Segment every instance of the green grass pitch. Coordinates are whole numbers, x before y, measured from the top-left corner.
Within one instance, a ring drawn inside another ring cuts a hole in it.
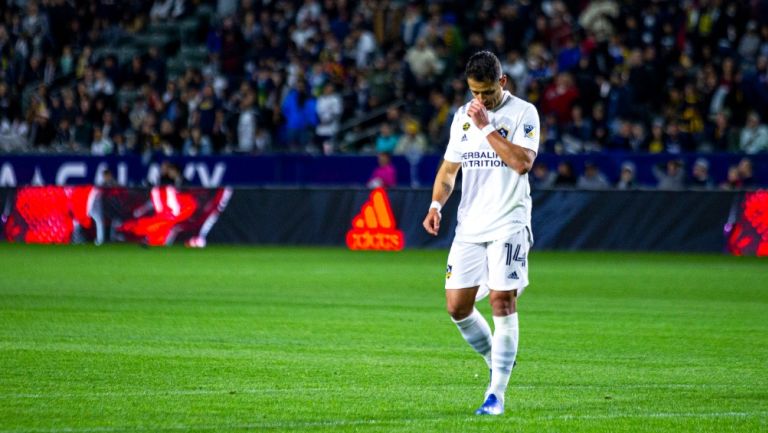
[[[481,401],[488,375],[482,360],[466,345],[444,311],[442,281],[447,251],[406,251],[398,253],[367,253],[325,248],[230,247],[142,249],[136,246],[33,246],[0,244],[0,432],[236,432],[240,431],[325,432],[768,432],[768,261],[712,255],[531,252],[531,285],[519,301],[521,333],[518,361],[507,395],[507,413],[498,419],[471,415]],[[489,315],[486,300],[480,310]]]

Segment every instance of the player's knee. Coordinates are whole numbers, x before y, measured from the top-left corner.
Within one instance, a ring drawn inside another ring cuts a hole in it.
[[[493,315],[498,317],[505,316],[512,314],[516,312],[516,298],[514,294],[504,293],[504,296],[494,296],[492,295],[490,301],[492,309]]]
[[[472,313],[474,305],[465,305],[454,303],[449,302],[446,307],[448,312],[452,319],[457,320],[461,320],[467,317]]]
[[[501,304],[495,305],[492,306],[492,312],[493,316],[501,317],[516,313],[516,309],[514,304],[506,303]]]

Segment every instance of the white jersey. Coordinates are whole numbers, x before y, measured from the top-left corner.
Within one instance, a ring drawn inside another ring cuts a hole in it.
[[[467,115],[469,102],[457,110],[452,122],[449,141],[444,157],[448,162],[461,163],[462,175],[462,194],[457,216],[458,222],[455,239],[464,242],[489,242],[507,237],[526,227],[530,227],[532,205],[527,174],[521,176],[503,162],[493,149],[487,139]],[[540,133],[540,122],[536,107],[504,90],[501,104],[493,110],[488,111],[489,120],[496,130],[506,139],[519,146],[538,152]]]

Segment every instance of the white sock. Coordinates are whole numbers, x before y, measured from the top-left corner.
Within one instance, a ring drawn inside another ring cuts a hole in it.
[[[457,321],[452,319],[457,326],[461,334],[471,347],[481,355],[485,360],[489,368],[491,368],[491,353],[492,337],[490,327],[487,321],[477,309],[473,309],[473,312],[467,317]]]
[[[494,326],[494,331],[492,345],[492,379],[488,390],[487,395],[493,394],[502,401],[507,387],[512,369],[514,365],[517,352],[519,331],[518,328],[518,317],[516,312],[510,315],[499,317],[493,316]]]

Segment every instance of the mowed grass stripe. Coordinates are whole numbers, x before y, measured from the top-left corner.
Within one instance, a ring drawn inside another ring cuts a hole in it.
[[[445,422],[447,418],[434,418],[430,419],[410,419],[385,421],[381,420],[364,420],[314,421],[303,422],[299,421],[275,423],[262,423],[219,425],[179,425],[139,427],[113,427],[109,426],[80,429],[65,428],[61,429],[35,429],[25,431],[29,433],[90,433],[136,431],[198,431],[267,430],[275,430],[292,431],[296,429],[360,426],[381,426],[410,425],[417,426]],[[737,418],[766,417],[768,412],[751,413],[737,412],[716,412],[714,413],[661,413],[630,415],[614,415],[592,416],[564,415],[545,417],[546,420],[610,420],[635,418],[636,419],[649,419],[720,418],[724,419]],[[0,430],[0,433],[23,433],[19,430]],[[526,420],[521,423],[526,424]]]
[[[446,251],[363,253],[332,248],[216,247],[196,251],[181,248],[143,249],[128,245],[64,247],[1,244],[0,314],[0,432],[33,431],[332,431],[336,432],[557,431],[595,432],[768,431],[768,379],[763,371],[768,362],[767,286],[768,265],[762,260],[711,255],[531,252],[531,286],[521,300],[521,352],[509,391],[507,415],[498,420],[479,419],[470,415],[482,397],[488,371],[461,339],[444,311],[442,281]],[[488,315],[487,302],[479,308]]]

